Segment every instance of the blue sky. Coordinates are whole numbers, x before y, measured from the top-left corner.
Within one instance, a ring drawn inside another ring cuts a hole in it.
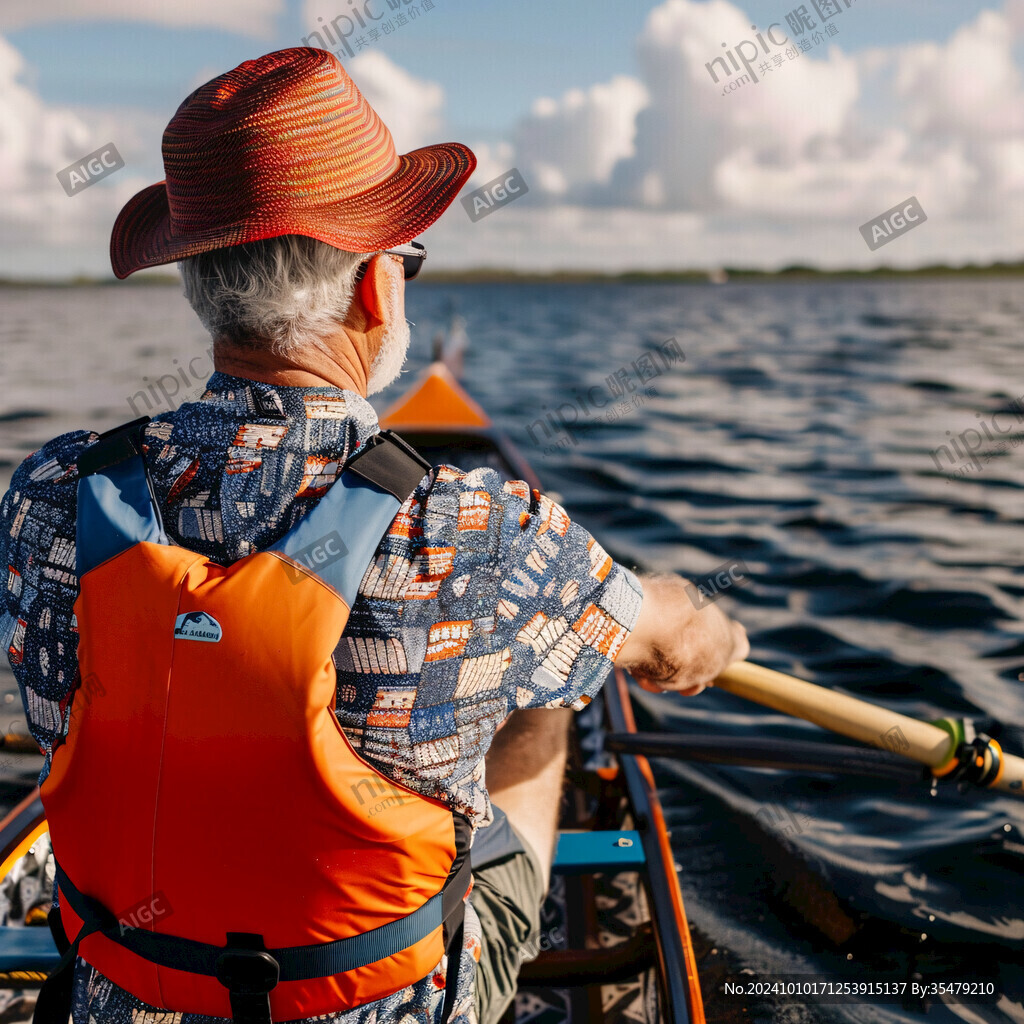
[[[496,248],[518,266],[654,265],[645,254],[666,234],[674,251],[692,252],[688,265],[816,263],[824,266],[1014,258],[1020,225],[1005,212],[1022,195],[1024,127],[1020,124],[1023,0],[856,0],[832,20],[837,33],[810,54],[732,95],[720,95],[702,67],[755,25],[784,24],[796,0],[663,0],[659,3],[434,0],[434,8],[373,43],[350,63],[353,77],[393,128],[400,149],[448,138],[470,143],[482,159],[476,184],[514,165],[524,170],[532,195],[472,227],[455,207],[434,230],[446,244],[436,265],[493,264]],[[25,151],[0,166],[9,179],[0,211],[3,274],[103,273],[104,229],[128,194],[161,177],[158,134],[182,98],[200,82],[263,52],[291,45],[348,8],[348,0],[48,0],[7,0],[0,36],[7,46],[0,99],[21,112]],[[69,162],[112,139],[124,153],[126,169],[69,201],[45,162]],[[921,194],[930,225],[872,255],[859,238],[856,225],[912,194]],[[967,95],[980,117],[962,108]]]
[[[450,123],[457,131],[497,137],[540,95],[554,95],[637,69],[633,43],[647,13],[659,4],[590,0],[490,0],[436,0],[434,9],[374,45],[413,74],[439,82],[446,90]],[[38,92],[48,102],[105,106],[142,105],[171,114],[183,96],[181,87],[205,67],[231,67],[261,52],[298,44],[318,26],[316,20],[303,18],[303,3],[293,0],[284,9],[271,36],[249,36],[245,17],[236,19],[237,32],[171,28],[148,23],[108,20],[93,23],[65,18],[4,33],[38,71]],[[862,0],[842,22],[840,46],[851,52],[876,46],[944,39],[974,14],[1000,5],[974,0]],[[750,0],[742,6],[760,28],[784,18],[796,0]],[[345,0],[326,0],[315,7],[327,21],[346,10]]]

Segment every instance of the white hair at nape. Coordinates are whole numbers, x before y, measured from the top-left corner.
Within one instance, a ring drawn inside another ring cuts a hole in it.
[[[334,331],[347,315],[355,287],[355,275],[360,265],[374,254],[347,253],[319,240],[299,235],[282,236],[218,249],[179,261],[186,298],[210,335],[254,348],[264,348],[277,354],[292,353],[307,346],[321,347],[323,338]]]

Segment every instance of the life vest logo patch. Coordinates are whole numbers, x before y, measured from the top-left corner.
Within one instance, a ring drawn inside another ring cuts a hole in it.
[[[210,614],[203,611],[195,611],[179,615],[175,621],[174,638],[216,643],[222,639],[222,627]]]

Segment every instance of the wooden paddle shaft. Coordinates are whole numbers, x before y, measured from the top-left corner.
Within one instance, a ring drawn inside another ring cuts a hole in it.
[[[955,745],[949,733],[938,727],[866,702],[748,662],[740,662],[729,667],[716,681],[715,685],[737,696],[811,722],[829,730],[879,748],[891,750],[935,770],[947,766],[954,753]],[[1003,770],[993,786],[1024,797],[1024,758],[1003,753]]]

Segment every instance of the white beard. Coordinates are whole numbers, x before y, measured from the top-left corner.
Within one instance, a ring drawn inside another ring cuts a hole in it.
[[[367,384],[367,396],[380,392],[398,378],[405,363],[411,336],[409,325],[403,315],[399,322],[388,327],[384,332],[379,350],[374,359],[370,369]]]

